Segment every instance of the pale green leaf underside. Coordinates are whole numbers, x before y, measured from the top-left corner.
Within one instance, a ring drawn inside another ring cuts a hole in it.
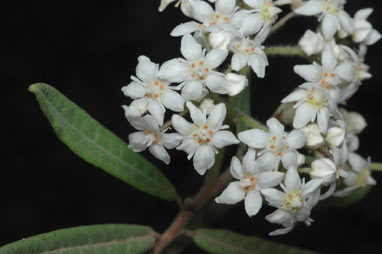
[[[313,252],[308,251],[296,248],[281,244],[270,242],[257,237],[245,236],[225,230],[200,229],[196,231],[193,237],[195,244],[202,249],[210,253],[217,254],[313,254]]]
[[[155,244],[155,233],[150,227],[135,225],[108,224],[106,225],[101,225],[85,226],[63,229],[35,236],[6,245],[0,248],[0,254],[109,254],[140,254],[152,249]]]
[[[30,85],[29,90],[35,94],[41,107],[54,129],[59,138],[73,151],[79,156],[88,162],[96,166],[101,168],[110,174],[128,183],[138,189],[154,196],[167,200],[174,200],[176,195],[174,187],[162,173],[142,156],[128,149],[127,144],[103,126],[84,111],[64,96],[56,89],[49,85],[41,83]]]

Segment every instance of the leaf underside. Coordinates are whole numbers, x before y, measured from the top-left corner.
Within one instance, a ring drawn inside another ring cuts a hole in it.
[[[146,160],[139,154],[132,151],[127,148],[127,144],[114,134],[104,127],[83,110],[68,99],[56,89],[49,85],[41,83],[37,83],[30,86],[28,90],[35,94],[42,110],[50,122],[59,138],[75,153],[80,157],[92,164],[103,169],[110,174],[124,181],[142,191],[162,199],[169,200],[174,200],[176,195],[174,187],[162,173],[152,164]]]
[[[198,229],[193,236],[194,241],[197,246],[205,251],[215,254],[315,254],[312,252],[285,245],[271,242],[257,237],[241,235],[227,230],[220,230],[202,229]]]
[[[155,234],[153,230],[146,226],[114,224],[107,224],[105,225],[99,225],[85,226],[63,229],[35,236],[6,245],[0,248],[0,254],[108,254],[137,254],[144,253],[152,248],[155,244]]]

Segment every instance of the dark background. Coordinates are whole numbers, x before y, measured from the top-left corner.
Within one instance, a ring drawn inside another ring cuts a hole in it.
[[[124,117],[121,105],[130,103],[119,89],[130,82],[130,75],[134,75],[138,55],[145,54],[158,63],[179,56],[180,38],[173,38],[168,34],[178,23],[188,21],[172,6],[163,13],[156,12],[160,0],[120,0],[110,1],[46,0],[24,1],[3,1],[0,5],[1,48],[0,67],[0,106],[2,157],[0,175],[0,245],[27,237],[61,228],[83,225],[109,223],[124,223],[147,224],[162,233],[178,211],[176,205],[162,201],[141,193],[119,180],[85,162],[70,151],[56,136],[40,109],[33,95],[26,90],[31,83],[45,82],[54,86],[124,140],[128,141],[128,134],[132,131]],[[355,206],[313,212],[314,223],[311,227],[299,226],[290,234],[270,239],[326,253],[382,253],[380,234],[382,223],[381,186],[382,174],[375,173],[375,177],[379,183],[364,200]],[[365,157],[370,155],[375,161],[382,161],[380,147],[382,142],[380,122],[382,73],[380,54],[382,47],[381,42],[370,48],[367,60],[374,78],[365,83],[349,103],[348,108],[363,113],[369,125],[362,134],[360,153]],[[270,117],[280,100],[302,81],[292,70],[294,64],[305,62],[299,59],[285,58],[271,58],[264,80],[255,79],[253,93],[253,115],[264,121]],[[212,227],[229,229],[239,232],[269,238],[266,234],[278,227],[265,221],[263,217],[274,209],[265,208],[255,218],[248,218],[241,204],[214,223]],[[183,152],[173,151],[172,156],[172,167],[168,167],[149,156],[177,187],[182,197],[195,193],[202,183],[202,179],[192,167],[191,161],[184,163],[186,156]],[[265,45],[294,44],[307,28],[315,28],[315,18],[296,18],[288,23],[281,32],[268,39]],[[347,9],[352,16],[358,8],[374,7],[375,11],[369,19],[377,30],[382,31],[382,6],[375,0],[360,1],[348,0]],[[190,253],[198,253],[195,245]]]

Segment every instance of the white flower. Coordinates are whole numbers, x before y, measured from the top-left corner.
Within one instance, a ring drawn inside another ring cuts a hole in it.
[[[312,179],[318,178],[319,179],[323,179],[323,184],[325,185],[330,184],[334,182],[336,178],[336,174],[337,170],[336,166],[333,161],[327,158],[322,158],[320,159],[314,160],[311,165],[312,169],[312,171],[310,171],[310,175]]]
[[[152,116],[147,114],[142,118],[128,118],[129,122],[136,128],[140,131],[129,134],[129,143],[128,148],[132,149],[135,152],[140,152],[145,150],[149,148],[150,153],[154,155],[158,159],[163,161],[164,163],[169,164],[170,160],[170,157],[165,148],[172,149],[179,145],[180,141],[180,137],[177,133],[169,134],[164,133],[168,130],[160,131],[158,121]],[[128,111],[128,107],[124,106],[125,111]]]
[[[228,91],[229,89],[228,95],[230,96],[234,96],[240,93],[244,88],[248,86],[248,81],[246,77],[246,76],[233,73],[227,73],[225,76],[228,82]]]
[[[320,132],[320,130],[317,124],[310,124],[306,126],[299,129],[302,131],[306,134],[307,138],[306,144],[308,147],[315,148],[319,147],[324,142],[324,138],[322,136]]]
[[[133,99],[131,104],[127,113],[133,117],[139,117],[148,111],[156,119],[160,125],[163,125],[163,121],[165,112],[165,107],[174,111],[179,112],[183,111],[184,107],[184,100],[177,92],[173,91],[174,87],[169,86],[170,83],[166,80],[158,77],[158,73],[159,65],[152,62],[145,56],[140,56],[138,59],[139,62],[136,69],[137,77],[132,76],[131,78],[133,81],[128,85],[122,88],[124,95]]]
[[[172,115],[172,124],[176,131],[182,135],[182,144],[176,149],[185,151],[188,155],[188,159],[193,158],[193,163],[194,167],[199,174],[204,175],[207,170],[212,167],[215,161],[215,155],[218,151],[217,148],[222,148],[226,146],[240,143],[231,132],[222,130],[230,127],[226,125],[222,125],[226,115],[226,106],[222,103],[216,105],[207,118],[206,115],[206,111],[203,112],[190,102],[187,102],[187,106],[190,111],[190,114],[194,124],[191,124],[182,117],[178,115]]]
[[[356,189],[360,188],[364,188],[368,185],[375,185],[376,183],[375,179],[371,176],[370,163],[370,158],[367,160],[364,159],[359,155],[355,153],[349,153],[349,163],[353,171],[348,172],[344,182],[347,187],[342,190],[336,192],[334,195],[340,197],[348,195]]]
[[[366,20],[373,11],[373,9],[371,8],[367,8],[357,11],[354,17],[354,32],[352,36],[353,41],[357,43],[363,43],[361,44],[371,45],[375,43],[379,40],[380,40],[382,36],[381,35],[377,30],[373,29],[372,25]]]
[[[227,81],[222,73],[214,71],[214,69],[221,65],[228,55],[228,50],[215,49],[211,50],[205,56],[205,51],[195,40],[191,35],[188,34],[183,36],[181,44],[181,53],[187,59],[175,59],[168,61],[162,65],[159,75],[162,78],[170,81],[171,82],[182,82],[179,86],[182,90],[181,94],[185,100],[200,100],[209,92],[205,87],[216,93],[223,94],[227,94],[229,91]]]
[[[271,214],[266,216],[266,219],[272,223],[277,223],[283,225],[285,229],[272,232],[271,235],[284,234],[292,230],[296,222],[305,222],[306,225],[310,225],[312,221],[310,218],[310,213],[312,208],[318,201],[318,191],[322,183],[322,179],[314,179],[305,184],[305,179],[301,180],[296,168],[290,168],[285,175],[284,184],[279,184],[283,190],[283,192],[273,188],[268,188],[261,190],[261,193],[265,199],[269,202],[269,205],[278,208],[276,211]]]
[[[320,87],[312,87],[303,89],[298,89],[292,93],[282,100],[282,103],[291,102],[297,101],[294,107],[296,108],[296,113],[294,117],[293,124],[293,128],[301,128],[310,122],[314,122],[317,116],[318,127],[319,126],[321,133],[326,133],[328,126],[330,114],[329,108],[334,110],[335,106],[325,91]]]
[[[340,0],[310,0],[294,11],[295,13],[308,16],[316,15],[320,15],[319,18],[320,22],[322,19],[322,31],[325,38],[329,39],[333,38],[335,34],[338,30],[343,29],[349,33],[352,34],[354,30],[353,26],[353,22],[350,16],[343,9],[344,1]]]
[[[200,103],[199,108],[203,113],[205,111],[207,115],[209,115],[215,107],[214,101],[211,99],[206,98]]]
[[[232,69],[236,71],[240,71],[245,66],[249,65],[259,78],[263,78],[265,75],[265,69],[268,64],[268,60],[266,55],[264,51],[264,47],[260,45],[266,38],[259,34],[252,40],[247,37],[241,40],[237,41],[232,44],[231,49],[234,53],[231,60]]]
[[[259,153],[260,156],[257,161],[261,167],[270,170],[278,169],[281,160],[283,165],[286,169],[293,167],[297,167],[297,154],[296,149],[302,148],[304,145],[306,140],[306,136],[304,132],[298,130],[294,130],[289,134],[284,131],[284,127],[276,118],[272,118],[267,121],[267,125],[269,128],[269,133],[259,129],[253,129],[242,132],[238,134],[240,140],[250,147],[259,149],[263,149]]]
[[[277,18],[277,14],[281,12],[282,10],[274,5],[273,0],[243,0],[247,5],[253,8],[250,11],[252,14],[245,18],[242,22],[241,27],[239,31],[245,35],[251,35],[256,33],[262,30],[267,36],[271,29],[271,25],[275,22]]]
[[[230,171],[233,177],[240,181],[231,182],[225,190],[214,200],[218,203],[227,204],[235,204],[244,199],[245,209],[248,215],[249,216],[253,216],[258,213],[262,205],[262,199],[260,192],[262,189],[276,186],[284,179],[284,173],[278,172],[261,172],[255,165],[255,161],[256,153],[254,149],[249,149],[243,158],[242,165],[238,158],[234,156],[231,162]]]
[[[328,129],[325,140],[328,144],[329,146],[334,147],[338,147],[344,142],[345,138],[346,130],[343,129],[339,127],[332,127]]]
[[[192,11],[189,2],[189,0],[179,0],[178,1],[175,5],[175,7],[179,7],[179,5],[181,6],[181,10],[185,16],[192,17]],[[162,0],[161,1],[158,11],[159,9],[159,12],[165,11],[163,10],[171,3],[178,0]]]
[[[322,52],[325,46],[324,39],[320,33],[315,33],[310,30],[307,30],[303,36],[299,41],[299,45],[306,55],[310,56]]]
[[[360,114],[356,112],[349,112],[345,110],[347,109],[341,108],[339,109],[342,115],[347,126],[347,131],[351,133],[358,134],[360,133],[366,128],[367,124],[365,118]]]

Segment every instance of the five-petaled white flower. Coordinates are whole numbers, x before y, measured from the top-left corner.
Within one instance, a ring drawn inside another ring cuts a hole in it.
[[[233,177],[238,180],[229,184],[227,188],[214,200],[218,203],[227,204],[235,204],[244,199],[245,209],[248,215],[249,216],[253,216],[258,213],[262,206],[262,198],[259,192],[263,189],[277,186],[284,179],[284,173],[278,172],[263,172],[255,165],[256,151],[250,148],[245,155],[241,164],[238,158],[234,156],[231,162],[230,171]]]
[[[131,78],[133,81],[128,85],[122,88],[124,95],[133,99],[128,111],[127,114],[133,117],[139,117],[148,111],[158,122],[161,125],[163,125],[165,111],[165,107],[177,112],[183,111],[184,107],[184,99],[176,92],[172,90],[176,88],[169,86],[170,83],[166,80],[158,78],[159,65],[152,62],[145,56],[140,56],[138,59],[139,62],[136,69],[137,78],[133,76]]]
[[[308,16],[319,15],[319,20],[322,21],[322,32],[326,40],[332,39],[338,30],[342,29],[351,34],[352,34],[354,30],[352,18],[343,9],[344,4],[345,0],[310,0],[294,11],[295,13]]]
[[[183,37],[181,43],[181,53],[187,59],[175,59],[168,61],[162,65],[159,75],[162,78],[170,81],[171,82],[182,82],[179,86],[182,90],[181,94],[185,100],[200,100],[209,92],[205,87],[206,87],[213,92],[220,94],[227,94],[229,91],[227,81],[222,73],[214,71],[214,69],[221,65],[228,55],[228,50],[214,49],[205,54],[205,50],[200,46],[190,34],[188,34]]]
[[[188,159],[193,158],[193,163],[194,167],[199,174],[204,175],[206,171],[214,165],[215,159],[215,153],[218,153],[217,148],[222,148],[226,146],[239,143],[232,132],[223,130],[229,127],[226,125],[222,125],[226,115],[226,108],[225,104],[221,103],[215,106],[207,118],[206,108],[203,112],[190,102],[187,102],[187,106],[194,124],[188,122],[182,117],[178,115],[172,115],[172,124],[175,129],[182,137],[182,144],[176,149],[185,151],[188,155]]]
[[[156,119],[152,116],[148,114],[143,117],[139,117],[133,118],[126,114],[128,120],[132,126],[133,126],[140,131],[132,133],[128,136],[129,142],[128,148],[132,149],[135,152],[141,152],[149,148],[150,153],[160,160],[167,164],[171,163],[170,162],[170,157],[165,148],[172,149],[179,145],[180,141],[180,137],[177,133],[173,133],[169,134],[165,133],[167,129],[161,131],[158,123]],[[128,112],[129,108],[130,107],[124,106],[125,112]]]
[[[245,66],[249,65],[259,78],[263,78],[265,75],[265,69],[268,64],[268,60],[266,55],[264,51],[264,47],[260,45],[265,39],[262,34],[259,34],[252,40],[247,37],[242,39],[239,41],[232,42],[231,49],[234,53],[231,60],[232,69],[236,71],[240,71]]]
[[[273,223],[277,223],[283,225],[285,229],[279,229],[269,234],[272,235],[285,234],[292,230],[296,222],[304,222],[307,226],[313,221],[309,218],[312,207],[318,202],[319,194],[319,189],[322,183],[322,179],[315,179],[311,180],[305,184],[305,179],[301,180],[296,168],[290,168],[285,175],[284,184],[279,184],[283,190],[283,192],[273,188],[268,188],[261,190],[263,197],[268,201],[270,206],[278,208],[276,211],[271,214],[266,216],[267,220]]]
[[[259,153],[260,156],[257,161],[261,167],[270,170],[278,169],[281,160],[284,168],[288,169],[292,167],[297,167],[297,153],[296,149],[302,148],[306,141],[306,137],[305,133],[299,130],[294,130],[289,134],[284,131],[284,127],[276,118],[272,118],[267,121],[267,125],[269,128],[269,132],[266,132],[260,129],[252,129],[239,133],[239,139],[250,147],[259,149],[263,149]]]

